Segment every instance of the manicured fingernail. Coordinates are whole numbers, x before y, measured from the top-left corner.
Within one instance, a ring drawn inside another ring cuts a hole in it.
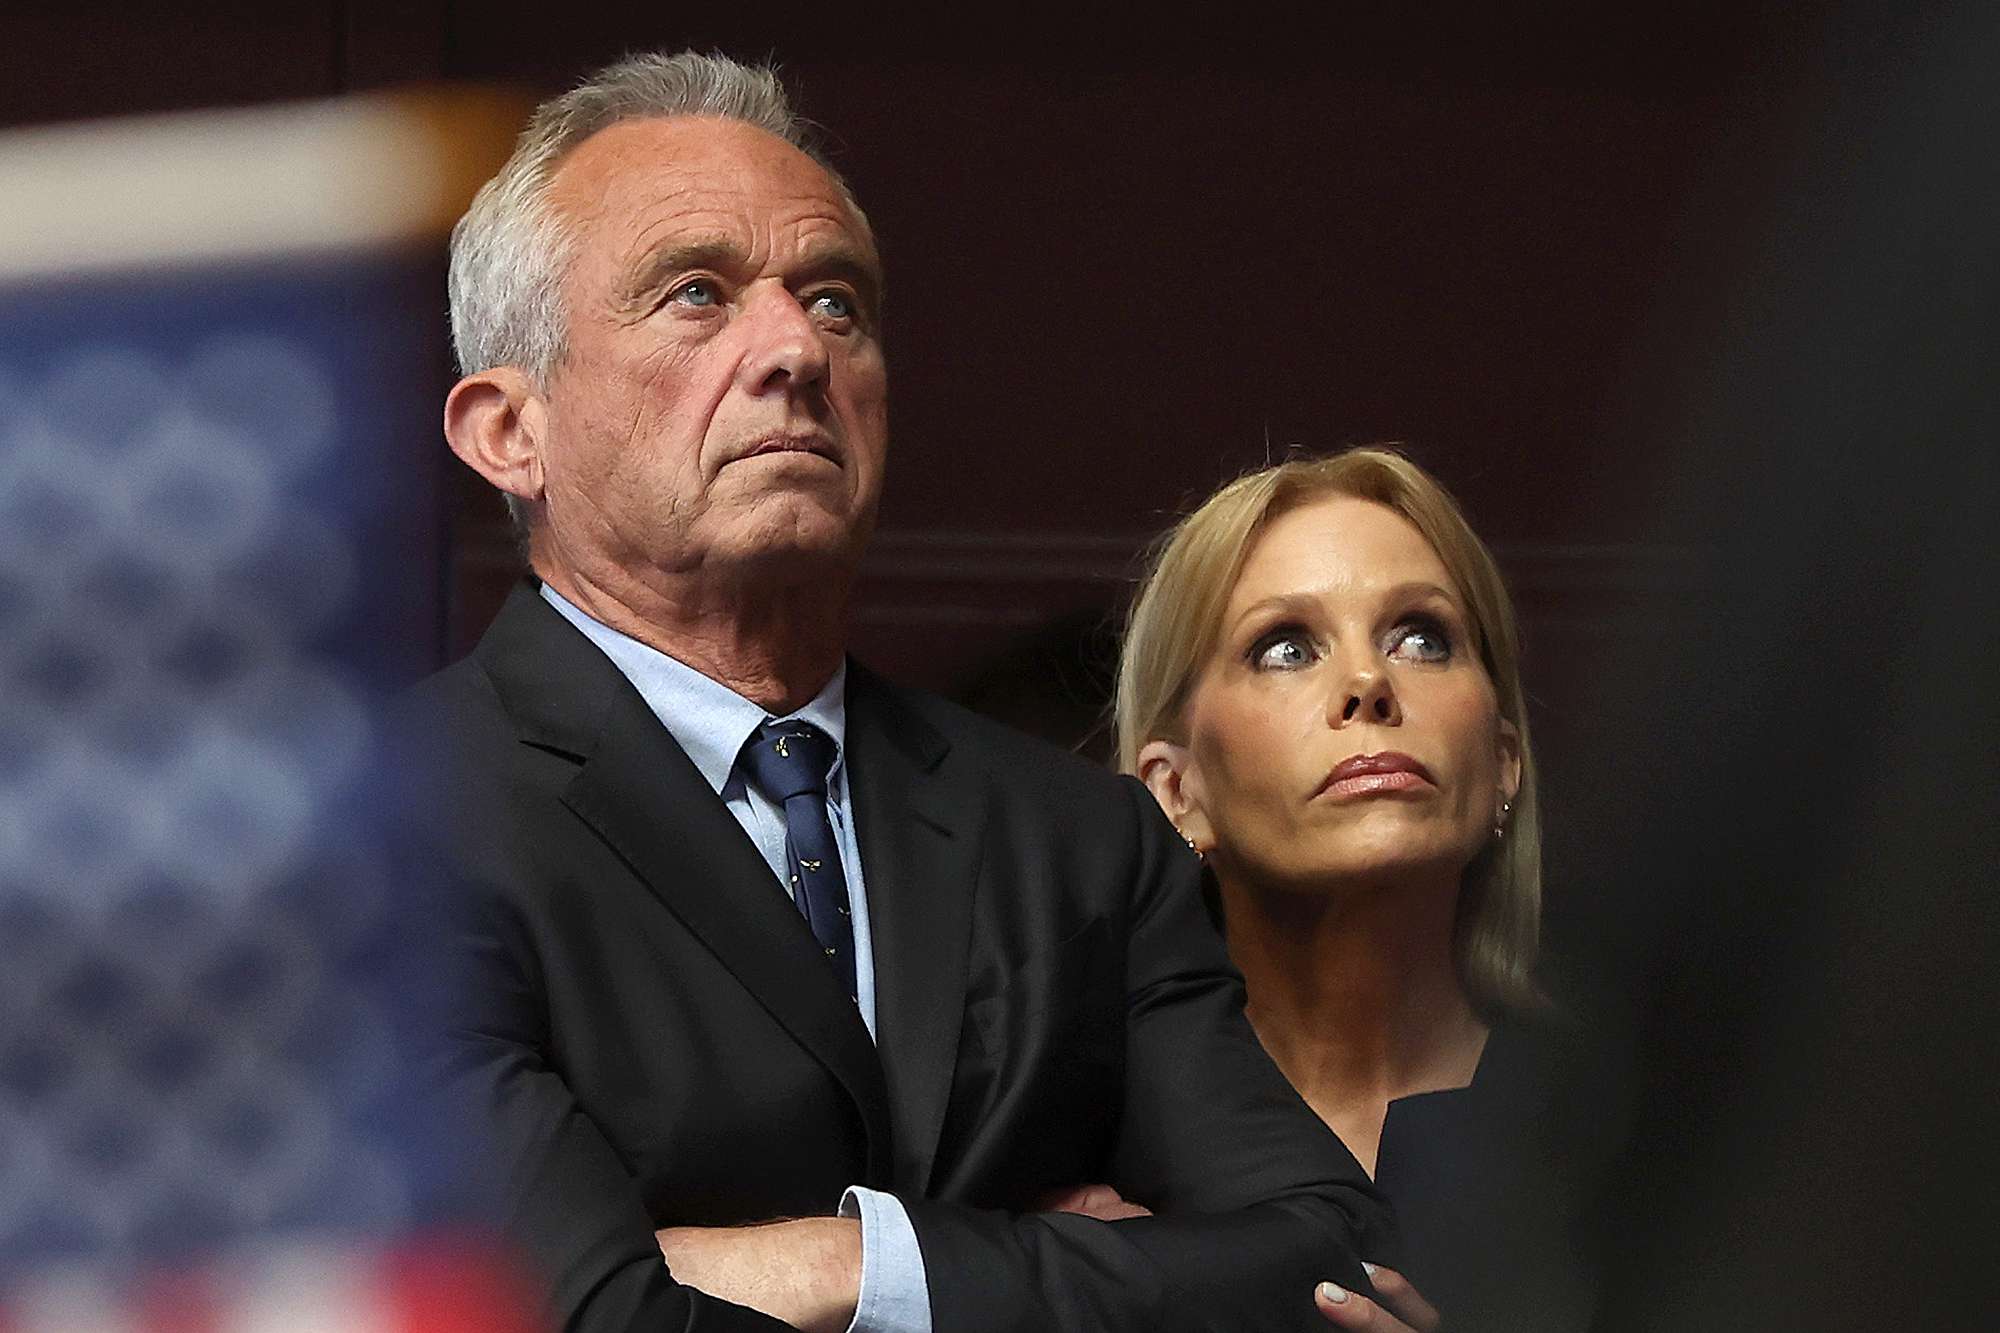
[[[1370,1262],[1364,1261],[1361,1264],[1365,1274],[1371,1279],[1375,1277],[1378,1271],[1377,1266]]]
[[[1344,1303],[1349,1299],[1349,1293],[1343,1288],[1330,1281],[1320,1283],[1318,1290],[1321,1297],[1329,1302],[1337,1304]]]

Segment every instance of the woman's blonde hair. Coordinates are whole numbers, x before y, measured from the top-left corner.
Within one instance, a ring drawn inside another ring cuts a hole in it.
[[[1490,1019],[1531,1010],[1544,1003],[1533,978],[1540,927],[1541,855],[1536,775],[1520,678],[1516,616],[1497,565],[1448,492],[1424,470],[1393,449],[1368,446],[1321,458],[1297,458],[1245,475],[1223,487],[1161,538],[1128,620],[1115,697],[1119,765],[1136,774],[1139,750],[1154,738],[1185,744],[1185,710],[1199,674],[1217,647],[1223,611],[1253,543],[1270,521],[1328,495],[1346,495],[1381,504],[1409,520],[1436,552],[1464,601],[1474,646],[1495,690],[1499,715],[1517,729],[1522,775],[1503,837],[1489,844],[1466,870],[1458,903],[1453,951],[1460,981],[1474,1007]]]

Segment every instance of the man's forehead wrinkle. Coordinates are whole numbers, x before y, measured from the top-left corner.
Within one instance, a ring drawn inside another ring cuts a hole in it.
[[[772,276],[793,287],[829,279],[851,284],[869,312],[878,315],[887,290],[881,262],[869,225],[847,192],[824,166],[771,135],[735,123],[677,117],[615,124],[578,144],[557,166],[551,202],[580,245],[563,275],[563,284],[581,303],[579,317],[605,319],[622,327],[651,314],[665,286],[686,273],[706,270],[734,284]]]
[[[679,270],[712,268],[726,276],[747,277],[763,272],[770,264],[768,240],[754,228],[746,243],[742,226],[688,227],[686,218],[660,219],[637,236],[626,265],[630,278],[627,296],[647,293]],[[870,246],[850,231],[808,225],[813,219],[803,219],[795,224],[782,224],[779,230],[804,234],[777,237],[786,253],[784,267],[788,274],[846,276],[872,288],[881,287],[880,263]]]

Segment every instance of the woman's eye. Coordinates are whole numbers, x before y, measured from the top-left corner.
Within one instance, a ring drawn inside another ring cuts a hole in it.
[[[1450,660],[1452,653],[1452,643],[1449,635],[1441,624],[1425,617],[1401,623],[1390,634],[1389,655],[1420,662],[1441,662]]]
[[[1253,668],[1259,670],[1291,670],[1310,665],[1318,656],[1310,640],[1300,633],[1287,631],[1260,639],[1251,649],[1250,658]]]
[[[853,301],[843,293],[832,291],[815,294],[808,303],[810,310],[828,319],[836,321],[844,321],[854,317],[855,309]]]
[[[685,305],[699,307],[709,307],[715,305],[719,299],[716,287],[710,281],[695,279],[684,283],[674,289],[669,295],[669,300]]]

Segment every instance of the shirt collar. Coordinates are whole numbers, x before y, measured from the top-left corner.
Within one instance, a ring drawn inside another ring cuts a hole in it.
[[[604,652],[636,689],[715,792],[721,794],[728,783],[744,744],[758,727],[768,720],[799,720],[813,724],[833,738],[838,756],[831,776],[835,784],[844,783],[845,706],[845,659],[815,697],[790,715],[775,719],[757,704],[684,663],[589,616],[544,582],[539,590],[543,598]]]

